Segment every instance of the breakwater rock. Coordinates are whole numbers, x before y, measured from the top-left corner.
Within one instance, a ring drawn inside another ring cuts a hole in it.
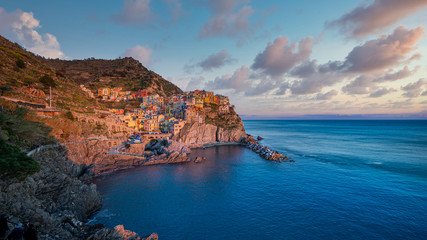
[[[259,143],[253,136],[249,135],[246,137],[242,137],[239,141],[239,143],[254,151],[255,152],[263,158],[267,160],[279,162],[284,162],[288,161],[291,162],[295,162],[293,161],[295,160],[289,159],[289,157],[271,149],[268,147]]]

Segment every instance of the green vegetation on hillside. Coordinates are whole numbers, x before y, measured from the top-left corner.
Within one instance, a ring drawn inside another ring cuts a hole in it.
[[[42,123],[34,122],[26,120],[25,117],[27,114],[28,110],[24,108],[17,108],[12,111],[5,110],[4,112],[0,112],[0,130],[3,136],[7,136],[9,143],[10,143],[23,149],[29,150],[41,145],[49,144],[55,141],[53,138],[49,136],[51,129]]]
[[[38,80],[46,87],[55,87],[56,85],[55,80],[54,82],[53,78],[48,75],[45,75]]]
[[[30,157],[29,157],[17,147],[9,144],[4,140],[0,136],[0,174],[5,175],[9,177],[17,178],[21,180],[25,179],[26,176],[33,174],[39,171],[40,167],[37,161]]]
[[[206,114],[205,119],[205,123],[210,124],[226,129],[234,129],[238,128],[241,121],[240,117],[236,114],[233,107],[230,108],[230,112],[226,114],[219,114],[218,111],[218,105],[216,104],[207,104],[206,108],[210,108],[210,111],[207,111]]]
[[[24,69],[26,66],[25,62],[21,59],[18,59],[16,62],[16,66],[22,69]]]
[[[17,178],[22,180],[27,176],[35,173],[39,171],[40,167],[37,161],[32,158],[27,156],[21,149],[29,150],[41,145],[49,144],[54,142],[53,138],[48,136],[51,129],[43,124],[26,120],[27,110],[23,108],[17,108],[14,110],[3,110],[0,114],[0,174],[7,177]]]

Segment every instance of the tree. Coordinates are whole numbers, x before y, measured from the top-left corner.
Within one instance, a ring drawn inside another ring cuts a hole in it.
[[[47,75],[45,75],[38,80],[46,87],[55,87],[56,85],[56,84],[53,78]]]
[[[70,120],[74,121],[75,119],[71,111],[69,111],[65,113],[64,116],[66,118]]]
[[[17,59],[19,60],[16,60],[16,66],[22,69],[24,69],[26,66],[25,62],[21,59]]]
[[[6,86],[0,86],[1,94],[0,96],[3,96],[4,91],[11,91],[12,89],[10,87]]]

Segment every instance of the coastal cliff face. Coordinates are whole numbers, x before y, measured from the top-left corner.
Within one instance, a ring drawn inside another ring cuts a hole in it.
[[[242,122],[240,124],[231,128],[225,128],[217,126],[212,124],[200,123],[187,123],[177,136],[174,137],[175,140],[182,143],[191,148],[198,147],[208,144],[228,142],[238,142],[241,138],[247,136]]]
[[[220,114],[213,109],[205,111],[203,115],[204,119],[203,123],[193,121],[188,121],[178,134],[172,138],[174,140],[180,142],[191,148],[200,147],[209,144],[232,142],[238,142],[242,138],[247,137],[243,122],[236,112],[234,111],[234,107],[230,107],[228,114]]]

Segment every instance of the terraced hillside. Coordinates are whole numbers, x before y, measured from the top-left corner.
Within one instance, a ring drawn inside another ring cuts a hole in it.
[[[94,91],[101,87],[121,87],[125,90],[130,91],[136,91],[142,89],[147,89],[157,93],[163,96],[169,96],[173,94],[181,94],[182,90],[159,75],[154,72],[149,70],[136,60],[129,57],[112,60],[92,59],[67,61],[50,59],[44,61],[57,69],[58,73],[69,78],[74,80],[77,84],[83,84],[90,89]]]

